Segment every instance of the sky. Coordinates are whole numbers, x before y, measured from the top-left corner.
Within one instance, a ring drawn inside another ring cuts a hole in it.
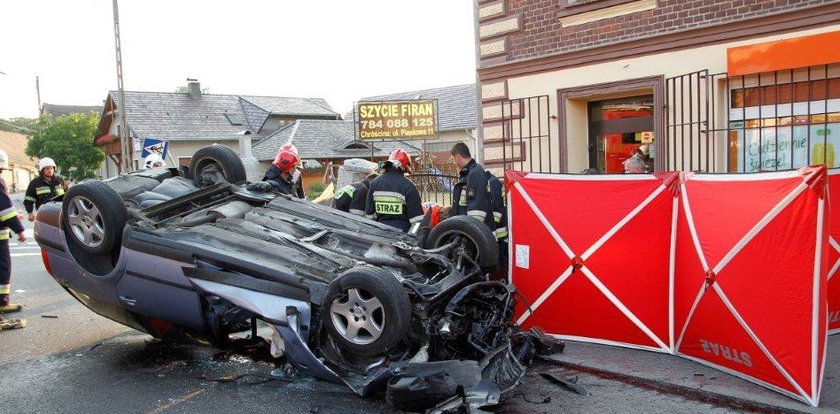
[[[194,78],[212,94],[226,94],[324,98],[339,114],[351,110],[354,101],[364,97],[470,83],[475,82],[475,38],[472,0],[228,0],[118,0],[124,88],[130,91],[172,92],[186,84],[186,78]],[[112,0],[1,0],[0,13],[0,118],[38,117],[36,75],[39,79],[41,103],[72,105],[101,105],[109,90],[117,90],[116,63]]]

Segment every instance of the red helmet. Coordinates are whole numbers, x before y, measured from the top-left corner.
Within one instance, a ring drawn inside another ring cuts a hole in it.
[[[297,148],[291,143],[286,143],[282,145],[281,144],[280,151],[284,150],[288,150],[295,154],[296,156],[300,156],[299,155]]]
[[[396,167],[399,168],[408,173],[411,173],[411,160],[409,155],[404,150],[400,149],[396,149],[389,155],[388,162],[389,162]]]
[[[274,160],[272,164],[278,168],[282,172],[287,173],[292,171],[298,163],[298,156],[293,152],[287,149],[281,149]]]

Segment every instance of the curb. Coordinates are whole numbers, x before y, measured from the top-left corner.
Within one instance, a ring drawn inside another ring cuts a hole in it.
[[[622,382],[638,387],[648,389],[714,405],[741,411],[768,413],[802,414],[809,412],[759,402],[712,391],[676,384],[664,381],[626,374],[605,369],[588,366],[580,364],[543,357],[539,357],[540,361],[560,366],[567,369],[597,376],[604,379]]]

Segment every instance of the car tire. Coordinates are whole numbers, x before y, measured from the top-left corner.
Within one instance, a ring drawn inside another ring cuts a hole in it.
[[[330,283],[322,302],[321,312],[323,325],[332,339],[341,349],[362,355],[373,355],[383,353],[394,348],[406,334],[411,318],[411,306],[407,293],[396,277],[383,269],[370,266],[365,266],[349,270]]]
[[[226,146],[218,145],[214,145],[201,148],[193,154],[190,164],[190,171],[191,177],[195,180],[199,177],[202,169],[210,165],[214,164],[219,167],[226,181],[233,184],[240,184],[245,182],[247,178],[243,162],[235,152]]]
[[[117,192],[101,181],[91,181],[78,184],[69,189],[63,199],[61,218],[61,223],[69,246],[84,252],[95,255],[110,255],[120,244],[124,227],[128,219],[128,214],[124,203]]]
[[[443,246],[458,238],[467,242],[464,249],[470,256],[483,269],[492,269],[498,265],[498,244],[492,232],[484,223],[474,218],[462,215],[448,218],[442,221],[430,231],[425,242],[425,248],[431,249]],[[457,260],[457,257],[449,257],[453,260]]]

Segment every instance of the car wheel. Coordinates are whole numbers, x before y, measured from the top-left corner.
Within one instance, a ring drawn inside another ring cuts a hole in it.
[[[453,245],[446,252],[448,258],[461,268],[468,267],[473,261],[482,269],[495,268],[498,264],[498,244],[493,234],[485,224],[477,219],[466,216],[455,216],[442,221],[430,231],[425,243],[427,249],[439,248],[448,245]]]
[[[96,255],[104,255],[109,254],[117,247],[121,240],[123,230],[128,218],[126,207],[117,192],[101,181],[92,181],[78,184],[70,188],[63,199],[61,221],[68,244],[85,252]]]
[[[246,174],[243,162],[235,152],[226,146],[218,145],[212,145],[200,149],[194,153],[190,163],[190,174],[195,181],[201,183],[201,175],[205,168],[213,166],[223,175],[225,181],[235,184],[240,184],[246,181]]]
[[[330,283],[322,303],[321,311],[323,324],[330,336],[341,349],[363,355],[374,355],[393,349],[404,336],[407,331],[411,316],[411,306],[407,293],[396,277],[383,269],[372,267],[359,267],[348,271]]]

